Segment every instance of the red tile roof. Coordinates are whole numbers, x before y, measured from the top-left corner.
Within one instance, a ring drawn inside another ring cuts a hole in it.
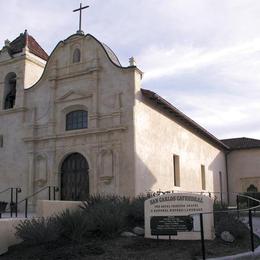
[[[34,38],[27,33],[27,30],[25,30],[25,32],[20,34],[20,36],[18,37],[10,43],[8,47],[7,47],[9,52],[11,55],[22,52],[23,48],[24,48],[27,46],[30,52],[39,57],[43,59],[43,60],[47,60],[48,59],[48,55],[38,43]]]

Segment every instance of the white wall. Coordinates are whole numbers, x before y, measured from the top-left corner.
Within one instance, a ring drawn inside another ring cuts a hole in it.
[[[222,171],[222,181],[223,191],[226,191],[226,182],[225,159],[224,152],[210,144],[200,137],[185,128],[164,114],[164,112],[154,106],[142,96],[140,92],[137,92],[137,101],[135,107],[135,124],[136,172],[136,194],[140,193],[146,190],[164,190],[202,191],[201,174],[201,165],[205,165],[206,173],[206,191],[215,192],[220,192],[219,171]],[[179,155],[180,159],[180,187],[174,187],[173,164],[173,154]]]
[[[252,184],[258,188],[258,191],[260,191],[260,149],[244,149],[242,150],[237,150],[233,151],[228,154],[228,163],[229,185],[229,189],[231,193],[230,197],[231,201],[231,204],[235,205],[236,194],[242,192],[246,192],[247,188]]]

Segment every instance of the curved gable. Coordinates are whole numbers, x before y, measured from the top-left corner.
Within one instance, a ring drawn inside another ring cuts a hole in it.
[[[43,79],[48,78],[56,77],[58,73],[62,73],[62,69],[67,72],[70,69],[63,69],[68,68],[75,65],[72,61],[72,56],[73,48],[79,48],[81,52],[82,59],[78,65],[81,65],[93,62],[96,57],[96,49],[94,46],[95,44],[101,48],[104,52],[105,56],[107,57],[111,64],[118,68],[125,70],[131,68],[136,68],[136,66],[131,66],[123,67],[120,62],[118,58],[112,50],[106,45],[100,41],[90,34],[83,35],[77,34],[73,34],[66,39],[58,43],[51,53],[48,59],[42,75],[40,79],[32,86],[25,90],[29,90],[37,86]],[[92,49],[87,40],[93,41]],[[87,70],[87,66],[85,66],[84,70]]]

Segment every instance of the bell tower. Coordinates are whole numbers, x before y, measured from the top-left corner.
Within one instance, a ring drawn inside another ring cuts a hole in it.
[[[28,34],[26,29],[25,32],[20,34],[16,39],[11,42],[8,40],[5,41],[4,46],[0,51],[0,111],[8,110],[13,109],[14,112],[16,109],[20,109],[24,107],[24,89],[29,88],[39,80],[44,69],[48,56],[46,52],[42,48],[36,41],[33,37]]]

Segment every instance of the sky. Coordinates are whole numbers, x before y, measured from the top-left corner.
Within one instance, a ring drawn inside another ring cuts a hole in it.
[[[83,5],[91,6],[83,12],[82,27],[85,33],[90,33],[101,41],[107,44],[117,55],[122,65],[127,66],[130,57],[134,56],[138,66],[144,73],[142,87],[156,92],[221,140],[223,138],[247,137],[260,139],[260,0],[139,0],[82,0]],[[7,39],[12,40],[26,29],[40,44],[49,55],[59,41],[76,32],[78,25],[78,14],[71,11],[79,7],[80,0],[10,0],[1,5],[0,25],[0,46]]]

